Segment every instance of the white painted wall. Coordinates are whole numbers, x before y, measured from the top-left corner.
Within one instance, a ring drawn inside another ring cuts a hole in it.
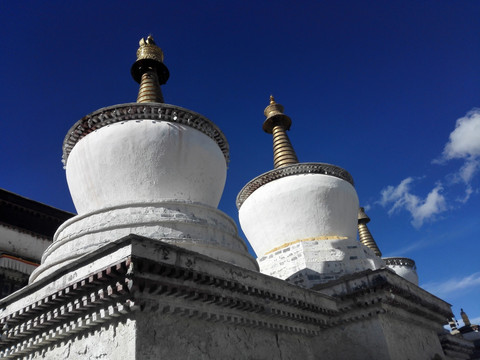
[[[332,176],[320,174],[306,174],[289,176],[267,183],[256,190],[246,199],[239,211],[240,222],[242,229],[259,258],[266,253],[286,243],[315,237],[328,236],[346,237],[352,239],[356,239],[357,227],[357,215],[359,204],[357,195],[353,186],[344,180]]]
[[[24,257],[35,260],[39,262],[44,251],[52,242],[50,240],[34,236],[25,232],[21,232],[16,229],[11,228],[0,225],[0,250],[14,254],[20,254]]]
[[[251,270],[257,270],[257,264],[249,253],[244,241],[240,238],[234,221],[218,209],[201,204],[178,201],[165,201],[158,203],[132,203],[121,206],[102,209],[86,214],[75,216],[60,226],[55,235],[53,244],[46,249],[42,258],[42,264],[31,276],[30,281],[38,281],[59,268],[63,267],[88,253],[93,252],[113,241],[120,239],[130,234],[134,234],[176,245]]]
[[[103,127],[89,134],[78,142],[71,151],[66,166],[67,179],[72,198],[79,215],[102,208],[133,202],[146,202],[176,199],[202,203],[210,206],[217,207],[223,191],[226,177],[226,162],[222,152],[214,140],[201,132],[187,126],[163,121],[142,120],[117,123]]]

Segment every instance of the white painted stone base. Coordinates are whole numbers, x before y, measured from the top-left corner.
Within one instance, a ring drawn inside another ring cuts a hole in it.
[[[22,254],[23,257],[39,261],[41,258],[42,254],[51,243],[51,241],[25,232],[21,232],[16,229],[11,228],[4,225],[0,224],[0,250],[13,254]]]
[[[160,203],[143,203],[112,207],[77,216],[62,224],[55,234],[53,243],[44,253],[41,266],[35,270],[30,278],[30,282],[36,281],[77,259],[86,253],[91,252],[115,240],[131,234],[140,235],[172,244],[251,270],[257,270],[258,266],[253,258],[249,253],[244,241],[240,238],[234,221],[222,212],[215,208],[201,204],[178,201],[164,201]]]
[[[137,359],[136,354],[136,322],[128,318],[117,321],[114,320],[107,324],[85,334],[68,339],[64,341],[59,341],[32,354],[27,358],[32,360],[36,359],[63,360],[63,359],[80,360],[116,360]]]
[[[343,276],[363,271],[368,269],[375,270],[386,266],[383,260],[376,256],[372,250],[355,240],[351,239],[321,239],[315,240],[301,241],[282,248],[276,251],[257,259],[261,272],[265,274],[289,281],[289,282],[309,289],[315,285],[338,279]]]
[[[361,360],[365,359],[396,360],[453,359],[458,357],[446,356],[438,335],[451,312],[448,304],[386,269],[360,273],[316,287],[314,292],[257,272],[244,269],[153,239],[129,236],[108,244],[86,255],[63,268],[5,298],[0,300],[0,357],[8,359],[133,359],[149,360],[160,359],[285,359]]]

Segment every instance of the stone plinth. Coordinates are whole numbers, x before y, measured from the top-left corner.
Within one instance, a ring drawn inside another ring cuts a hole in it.
[[[278,359],[318,358],[327,359],[411,359],[446,359],[437,335],[451,312],[448,304],[385,269],[355,274],[342,281],[334,281],[314,291],[304,289],[254,271],[244,269],[165,243],[136,236],[130,236],[101,247],[0,301],[0,324],[3,329],[0,345],[0,358],[54,359],[69,358],[147,359],[170,358],[201,359],[243,359],[247,358]]]
[[[290,245],[282,247],[276,251],[266,255],[257,259],[261,272],[306,288],[310,288],[317,284],[324,283],[340,278],[346,275],[363,271],[366,269],[377,269],[383,266],[382,260],[376,256],[371,249],[352,239],[336,239],[316,237],[312,239],[296,242]]]
[[[160,203],[133,203],[115,207],[107,208],[74,217],[62,225],[55,235],[53,244],[47,248],[42,258],[42,264],[32,275],[30,281],[37,281],[83,255],[120,238],[132,234],[143,236],[177,245],[248,269],[257,270],[258,266],[254,259],[248,254],[248,250],[243,240],[238,236],[238,232],[234,221],[218,209],[201,204],[178,201],[164,201]]]

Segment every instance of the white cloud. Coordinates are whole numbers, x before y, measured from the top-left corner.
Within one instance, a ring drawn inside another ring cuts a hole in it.
[[[470,199],[471,195],[480,192],[473,186],[472,181],[480,169],[480,109],[474,109],[456,121],[455,129],[450,133],[448,141],[445,145],[441,156],[432,162],[438,164],[444,164],[455,159],[462,160],[462,165],[454,172],[446,175],[444,182],[448,188],[456,184],[463,184],[465,188],[464,193],[451,199],[464,204]],[[443,193],[444,187],[439,181],[424,199],[412,193],[411,188],[415,178],[409,177],[400,182],[397,186],[388,186],[381,191],[381,199],[377,202],[384,207],[389,207],[388,214],[392,214],[403,209],[409,211],[412,217],[412,225],[417,228],[421,227],[424,222],[434,220],[437,215],[447,210],[447,201]]]
[[[458,158],[465,159],[480,157],[480,109],[474,109],[465,116],[457,120],[455,130],[450,134],[448,143],[446,144],[440,161]]]
[[[403,256],[407,254],[422,248],[428,247],[433,242],[426,240],[419,240],[401,248],[396,249],[391,251],[391,253],[385,254],[382,255],[385,257],[392,257]]]
[[[460,292],[464,293],[464,292],[472,289],[476,287],[480,286],[480,272],[477,272],[462,278],[452,278],[447,280],[443,282],[435,282],[429,283],[422,285],[422,288],[437,296],[441,298],[450,295],[460,295]]]
[[[445,197],[440,193],[443,189],[442,184],[437,184],[423,200],[418,196],[411,193],[410,189],[411,185],[414,180],[411,176],[401,181],[398,186],[388,186],[381,191],[381,198],[379,202],[384,207],[392,205],[391,206],[388,212],[390,216],[397,211],[404,209],[411,213],[412,219],[412,225],[417,228],[421,227],[425,221],[432,220],[434,216],[446,210],[447,209]]]
[[[458,170],[458,171],[450,176],[453,183],[465,183],[465,195],[456,201],[464,203],[468,200],[473,192],[471,185],[472,180],[480,168],[480,109],[474,109],[465,116],[457,120],[455,128],[450,134],[449,140],[445,146],[441,156],[432,163],[443,164],[452,159],[460,159],[464,161],[462,166]]]
[[[480,163],[478,159],[472,158],[468,158],[465,162],[461,168],[460,167],[459,174],[460,178],[467,184],[470,183],[471,180],[476,172],[479,168]]]
[[[473,192],[474,192],[471,186],[471,185],[468,184],[465,189],[465,193],[463,197],[459,197],[455,200],[464,204],[468,201],[468,200]]]

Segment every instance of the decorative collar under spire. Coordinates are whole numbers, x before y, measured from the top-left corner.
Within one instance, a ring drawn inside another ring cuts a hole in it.
[[[364,245],[372,249],[377,256],[381,258],[382,254],[377,245],[366,224],[371,221],[365,212],[363,207],[360,207],[358,213],[358,223],[359,241]]]
[[[286,131],[290,129],[291,123],[291,119],[283,113],[284,109],[282,105],[275,102],[273,95],[270,95],[270,104],[265,108],[264,113],[266,119],[263,124],[263,130],[268,133],[273,135],[274,169],[298,163],[298,159],[289,139]]]
[[[133,65],[131,69],[132,76],[136,82],[140,84],[140,87],[137,99],[137,103],[152,102],[163,103],[164,101],[160,86],[166,83],[169,77],[169,73],[168,69],[163,63],[164,55],[162,50],[155,43],[153,38],[150,34],[146,39],[142,38],[139,43],[140,46],[137,51],[137,60]]]

